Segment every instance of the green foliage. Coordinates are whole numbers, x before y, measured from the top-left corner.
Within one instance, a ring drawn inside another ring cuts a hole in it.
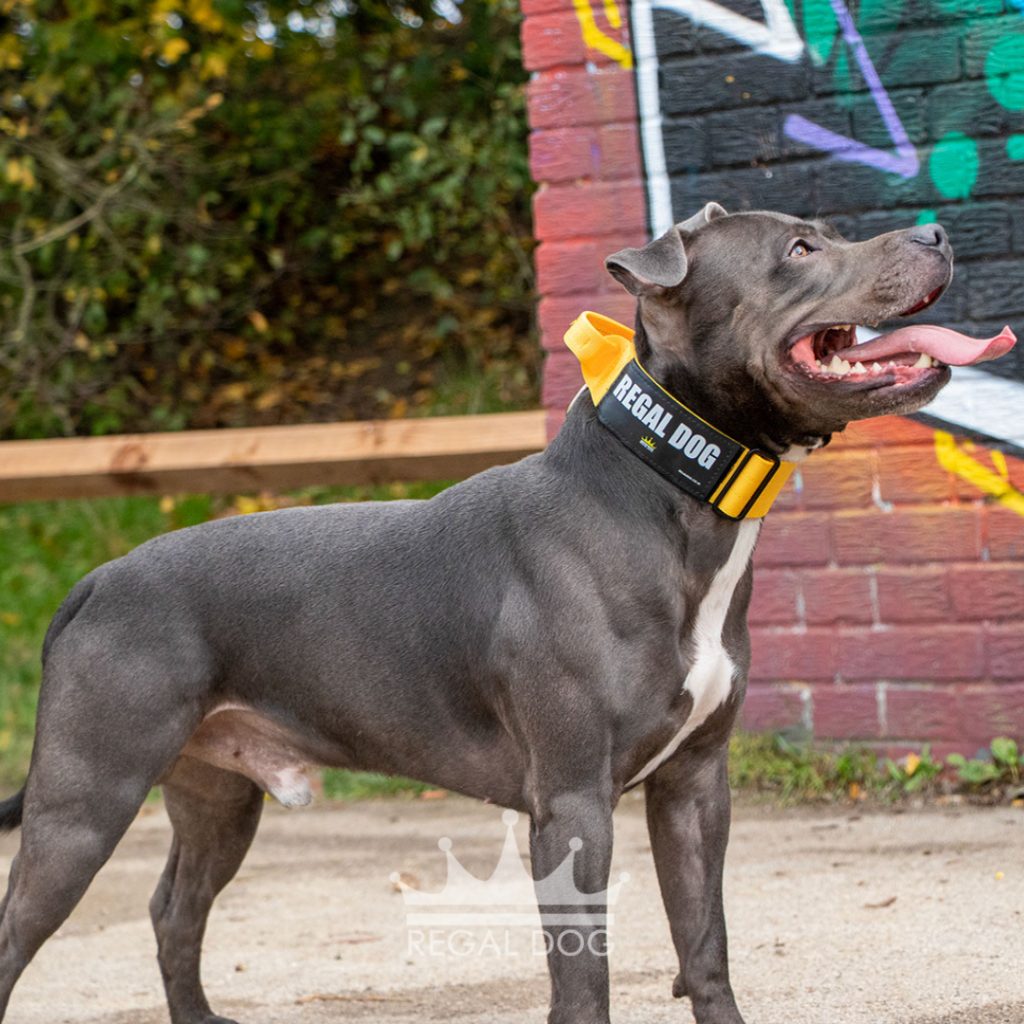
[[[782,734],[759,734],[737,733],[732,737],[729,764],[730,783],[735,790],[769,793],[785,801],[824,798],[833,786],[829,756],[823,752],[815,750],[809,743],[789,738]]]
[[[352,800],[401,795],[417,795],[428,791],[429,787],[422,783],[400,777],[371,772],[357,772],[327,768],[322,774],[324,796],[330,799]]]
[[[985,789],[999,784],[1012,785],[1020,783],[1024,772],[1024,760],[1016,742],[1012,738],[1002,737],[993,740],[990,746],[991,759],[985,758],[968,759],[959,754],[951,754],[946,761],[956,769],[959,781],[969,787]]]
[[[0,436],[33,436],[403,414],[431,405],[434,388],[472,357],[495,368],[503,404],[529,404],[534,398],[536,357],[530,334],[532,277],[524,89],[516,0],[462,0],[448,21],[423,0],[403,4],[208,0],[143,0],[137,3],[0,0],[13,29],[0,41]]]
[[[909,754],[898,762],[886,758],[884,768],[894,787],[900,792],[908,795],[918,792],[924,788],[943,771],[943,763],[932,758],[930,748],[926,744],[919,755]]]

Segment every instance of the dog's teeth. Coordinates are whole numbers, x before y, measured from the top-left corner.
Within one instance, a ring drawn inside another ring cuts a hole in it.
[[[872,364],[871,369],[874,372],[881,372],[884,368],[876,361]]]
[[[841,374],[847,372],[842,368],[849,365],[837,354],[834,354],[828,366],[828,371],[834,374]]]
[[[862,363],[858,361],[852,368],[854,373],[862,373],[866,372],[866,369]]]
[[[919,357],[915,364],[913,364],[914,368],[930,368],[933,364],[933,360],[929,355],[922,353]]]

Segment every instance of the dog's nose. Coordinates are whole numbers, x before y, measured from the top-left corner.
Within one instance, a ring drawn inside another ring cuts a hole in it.
[[[929,223],[916,226],[908,230],[909,240],[925,246],[941,248],[947,250],[949,249],[948,237],[941,225],[934,223]]]

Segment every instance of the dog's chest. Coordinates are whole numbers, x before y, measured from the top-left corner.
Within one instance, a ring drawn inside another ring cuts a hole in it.
[[[715,573],[699,605],[689,633],[684,639],[692,652],[692,660],[682,688],[693,700],[688,716],[665,746],[657,752],[627,784],[631,786],[641,781],[672,755],[680,746],[729,696],[732,689],[736,668],[724,644],[723,629],[736,589],[748,566],[761,526],[760,520],[748,520],[740,524],[727,559]]]

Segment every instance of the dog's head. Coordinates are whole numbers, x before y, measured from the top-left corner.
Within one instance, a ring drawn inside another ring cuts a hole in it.
[[[712,203],[643,248],[620,250],[605,261],[608,269],[639,301],[636,345],[640,360],[655,377],[712,423],[747,443],[782,450],[792,445],[811,444],[859,418],[915,411],[930,401],[950,378],[950,367],[1002,356],[1016,341],[1008,328],[995,338],[980,342],[953,331],[928,325],[906,326],[858,345],[855,328],[918,313],[938,300],[952,278],[952,251],[943,229],[934,223],[891,232],[857,244],[846,241],[831,226],[770,212],[730,214]]]

